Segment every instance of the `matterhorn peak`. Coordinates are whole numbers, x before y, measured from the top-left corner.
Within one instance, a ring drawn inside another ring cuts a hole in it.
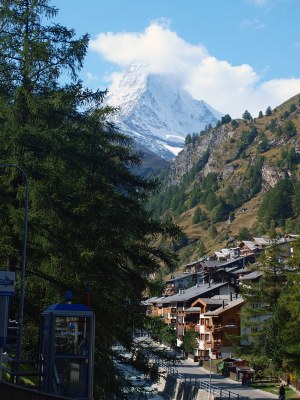
[[[107,97],[106,104],[117,109],[114,115],[114,123],[125,133],[134,137],[138,145],[149,150],[166,159],[173,159],[183,147],[186,135],[203,130],[208,124],[215,125],[222,115],[203,101],[194,100],[187,92],[167,76],[149,73],[145,64],[135,63],[123,72],[118,85]]]

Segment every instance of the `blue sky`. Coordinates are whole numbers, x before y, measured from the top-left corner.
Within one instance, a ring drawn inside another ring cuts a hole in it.
[[[204,100],[219,111],[239,118],[246,108],[255,116],[259,110],[265,111],[268,106],[275,107],[292,96],[300,92],[300,0],[85,0],[52,0],[51,3],[59,9],[57,21],[69,28],[74,28],[78,36],[89,32],[91,40],[90,46],[81,77],[85,84],[91,88],[112,89],[120,78],[120,72],[136,61],[145,63],[152,73],[173,75],[178,81],[194,98]]]

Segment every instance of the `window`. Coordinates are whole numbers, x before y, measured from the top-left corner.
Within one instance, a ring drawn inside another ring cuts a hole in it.
[[[56,317],[55,322],[55,354],[80,355],[88,355],[88,351],[89,331],[87,322],[87,318],[83,317],[67,317]]]

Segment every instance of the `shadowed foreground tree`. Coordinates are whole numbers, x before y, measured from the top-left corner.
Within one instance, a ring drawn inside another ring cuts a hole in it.
[[[253,361],[256,357],[260,358],[266,356],[266,346],[269,337],[268,334],[269,325],[276,308],[281,291],[287,280],[287,274],[285,270],[285,266],[280,260],[282,256],[281,251],[274,244],[260,256],[257,263],[253,265],[252,269],[257,273],[257,278],[251,281],[246,281],[246,284],[241,286],[241,294],[245,300],[245,304],[241,312],[241,320],[244,332],[244,338],[245,348],[249,354],[253,356]]]
[[[242,355],[249,358],[260,370],[269,366],[270,362],[279,375],[282,371],[299,373],[300,369],[299,357],[300,353],[300,337],[299,332],[300,310],[299,304],[300,294],[299,264],[300,244],[299,238],[293,245],[294,249],[293,257],[289,258],[288,263],[283,262],[284,258],[282,253],[274,243],[261,257],[256,268],[263,275],[255,282],[248,281],[246,285],[242,285],[241,292],[246,301],[241,316],[245,334],[244,339],[247,339],[246,345],[242,351]]]
[[[177,229],[152,219],[143,206],[155,185],[151,182],[133,174],[131,168],[140,164],[140,156],[132,151],[130,139],[120,133],[106,120],[111,110],[101,105],[106,92],[93,92],[85,88],[77,77],[87,50],[89,35],[76,39],[75,32],[57,24],[45,25],[58,11],[45,0],[0,0],[0,163],[13,163],[23,167],[29,177],[30,193],[25,310],[25,353],[35,356],[32,346],[37,330],[40,312],[50,304],[62,301],[65,289],[73,290],[75,303],[84,301],[84,287],[88,282],[92,289],[91,305],[96,314],[95,399],[127,398],[117,381],[111,345],[119,341],[129,350],[132,345],[132,330],[134,326],[142,326],[145,318],[140,308],[143,293],[152,285],[148,275],[159,270],[161,263],[172,264],[172,254],[157,248],[151,244],[156,235],[177,234]],[[24,195],[22,178],[15,169],[0,170],[0,254],[1,264],[18,273],[20,268]],[[62,74],[71,78],[69,83],[63,84],[58,80]]]

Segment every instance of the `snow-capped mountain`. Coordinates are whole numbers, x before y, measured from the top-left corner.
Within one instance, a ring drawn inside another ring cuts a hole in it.
[[[203,101],[194,100],[187,92],[181,89],[166,76],[148,74],[142,64],[135,64],[123,73],[117,88],[110,93],[106,100],[106,104],[119,109],[114,115],[114,122],[123,132],[134,137],[138,145],[143,147],[166,159],[173,159],[183,147],[185,136],[190,133],[199,132],[209,124],[215,125],[220,118],[222,114],[215,110]]]

